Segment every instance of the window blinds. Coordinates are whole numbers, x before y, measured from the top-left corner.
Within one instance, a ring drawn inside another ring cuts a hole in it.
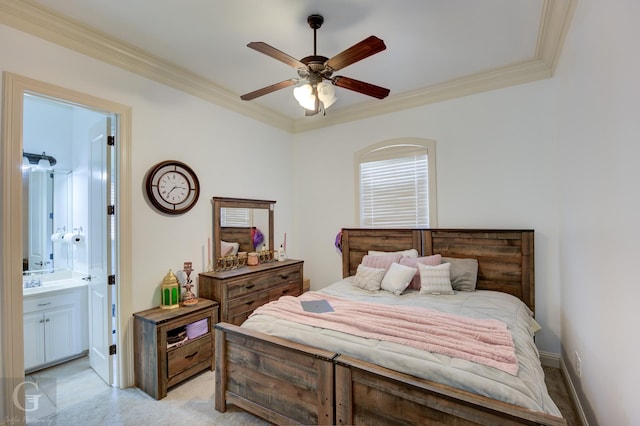
[[[361,226],[378,228],[393,227],[429,227],[429,208],[428,155],[421,154],[370,161],[360,163],[360,220]]]
[[[222,208],[220,214],[221,218],[220,222],[221,226],[228,227],[244,227],[251,226],[251,214],[250,209],[244,208]]]

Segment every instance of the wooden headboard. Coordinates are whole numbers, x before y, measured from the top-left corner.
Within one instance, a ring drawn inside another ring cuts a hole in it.
[[[251,236],[251,227],[220,227],[220,241],[235,242],[239,243],[239,252],[254,252],[253,242]]]
[[[342,230],[342,243],[343,277],[355,275],[357,267],[368,250],[395,251],[416,248],[422,257],[437,254],[447,257],[466,258],[474,258],[478,260],[478,270],[477,289],[492,290],[512,294],[520,299],[535,313],[534,260],[534,230],[488,230],[466,229],[362,229],[350,228]]]

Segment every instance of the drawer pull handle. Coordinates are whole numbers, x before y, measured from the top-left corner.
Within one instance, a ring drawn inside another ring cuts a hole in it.
[[[185,356],[184,358],[188,360],[190,360],[198,354],[198,351],[194,352],[193,354]]]
[[[36,305],[38,306],[46,306],[51,304],[51,302],[46,302],[48,303],[40,303]]]
[[[285,294],[289,292],[289,289],[284,289],[281,293],[281,294]]]
[[[247,290],[254,288],[255,286],[255,284],[253,284],[245,286],[245,289],[249,289]]]
[[[289,275],[290,274],[285,274],[287,275],[280,275],[281,279],[285,280],[288,279]]]
[[[248,306],[252,306],[250,305],[254,304],[255,301],[248,301],[250,302],[246,302],[247,307]]]

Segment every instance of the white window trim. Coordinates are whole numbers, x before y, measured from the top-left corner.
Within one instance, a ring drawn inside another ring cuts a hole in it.
[[[398,138],[383,141],[366,147],[356,152],[354,156],[354,175],[356,192],[355,193],[355,223],[360,224],[360,164],[364,161],[369,161],[379,159],[393,158],[405,153],[409,154],[416,149],[426,149],[428,154],[429,208],[429,228],[437,228],[437,216],[436,149],[436,144],[435,140],[419,138]]]

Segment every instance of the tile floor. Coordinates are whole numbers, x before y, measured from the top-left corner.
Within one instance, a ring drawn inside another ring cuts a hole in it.
[[[84,357],[65,364],[28,375],[26,381],[38,385],[25,386],[26,394],[27,425],[83,425],[170,425],[187,424],[191,426],[221,424],[266,426],[265,422],[230,405],[226,413],[219,413],[213,408],[214,372],[207,371],[171,389],[166,397],[160,401],[155,400],[136,388],[118,389],[107,386],[89,366],[88,358]],[[550,394],[562,412],[569,426],[581,425],[559,369],[544,367],[547,385]]]

